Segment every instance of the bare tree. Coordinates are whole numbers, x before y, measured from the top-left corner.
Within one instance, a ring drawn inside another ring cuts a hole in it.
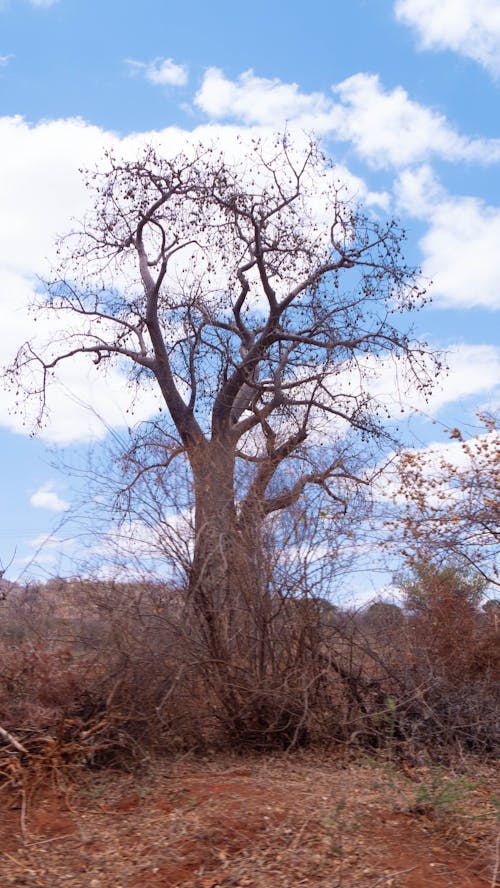
[[[44,306],[69,319],[64,336],[43,349],[27,342],[20,350],[12,373],[41,398],[42,416],[48,382],[61,363],[88,354],[100,370],[113,361],[129,365],[134,385],[156,384],[167,411],[155,421],[129,461],[124,489],[131,490],[136,480],[156,471],[164,476],[178,459],[187,458],[193,482],[195,543],[190,572],[190,589],[211,656],[220,659],[235,631],[230,618],[243,586],[257,594],[262,583],[259,560],[262,529],[271,516],[297,504],[311,486],[320,490],[343,510],[353,487],[367,478],[355,440],[374,441],[385,435],[381,406],[368,390],[370,371],[387,356],[400,361],[420,389],[431,384],[426,346],[412,341],[396,319],[426,301],[416,271],[401,258],[402,233],[396,223],[365,214],[335,179],[335,173],[313,143],[300,149],[281,137],[272,144],[254,142],[238,161],[228,162],[218,150],[199,146],[168,160],[150,147],[137,162],[121,162],[108,155],[106,171],[90,174],[88,184],[95,192],[95,209],[80,229],[61,241],[61,268],[48,286]]]

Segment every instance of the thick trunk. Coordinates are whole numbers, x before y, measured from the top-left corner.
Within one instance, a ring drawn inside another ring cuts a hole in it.
[[[193,612],[193,620],[201,635],[201,640],[209,656],[215,660],[227,659],[229,638],[229,619],[231,607],[230,583],[231,573],[231,543],[235,521],[234,486],[234,448],[212,441],[190,454],[195,490],[195,540],[190,583],[190,596]]]
[[[235,451],[211,441],[190,456],[195,485],[196,506],[195,525],[196,533],[190,585],[190,610],[187,624],[209,700],[229,735],[239,742],[266,747],[281,744],[287,748],[307,740],[306,720],[311,691],[317,684],[317,675],[311,668],[311,657],[303,626],[292,608],[289,613],[272,594],[266,573],[266,560],[262,545],[264,513],[259,501],[249,499],[236,511],[233,484]]]
[[[256,627],[265,585],[261,575],[261,515],[252,522],[237,515],[234,498],[234,449],[231,445],[212,442],[190,456],[195,483],[195,542],[190,587],[193,616],[205,649],[211,658],[228,663],[241,658],[248,661],[249,647],[254,643]]]

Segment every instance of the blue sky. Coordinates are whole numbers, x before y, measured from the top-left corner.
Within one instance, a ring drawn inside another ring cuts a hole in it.
[[[0,0],[0,294],[4,331],[0,360],[5,366],[33,328],[26,308],[36,287],[37,276],[47,274],[55,237],[85,210],[85,199],[77,169],[95,164],[109,144],[130,156],[149,134],[181,142],[185,134],[230,143],[235,130],[268,133],[275,127],[316,132],[346,176],[355,176],[357,193],[380,212],[398,215],[408,232],[407,253],[433,281],[434,304],[413,319],[418,333],[449,352],[450,375],[411,427],[424,445],[446,438],[441,427],[472,423],[475,408],[498,408],[500,387],[500,114],[500,7],[495,0],[361,0],[278,4],[257,0],[249,6],[227,2],[145,0],[140,4],[90,0]],[[72,460],[83,459],[89,444],[106,436],[97,412],[119,433],[127,425],[127,393],[119,372],[104,383],[76,367],[53,393],[51,418],[38,438],[30,437],[34,412],[28,404],[24,426],[10,391],[0,401],[1,486],[0,491],[0,556],[4,565],[18,548],[9,576],[67,570],[62,553],[78,550],[61,541],[66,533],[56,529],[78,496],[74,481],[52,467],[67,446]],[[146,397],[138,416],[151,416],[156,404]],[[53,532],[56,539],[39,553],[40,539]],[[96,413],[86,412],[81,403],[93,403]]]

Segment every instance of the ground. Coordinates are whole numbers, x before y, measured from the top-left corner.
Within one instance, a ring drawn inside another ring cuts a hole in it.
[[[0,888],[12,885],[33,888],[289,888],[494,888],[499,872],[498,808],[500,793],[494,765],[461,766],[452,771],[364,757],[353,760],[313,753],[292,756],[196,759],[189,757],[148,766],[141,774],[106,771],[52,775],[7,785],[0,792]]]

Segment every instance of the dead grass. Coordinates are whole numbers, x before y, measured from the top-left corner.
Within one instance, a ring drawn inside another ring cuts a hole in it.
[[[73,775],[72,782],[39,784],[27,798],[12,785],[1,790],[0,847],[0,884],[47,888],[263,888],[385,888],[450,888],[477,888],[494,885],[496,835],[495,800],[500,793],[495,770],[486,764],[452,773],[407,765],[396,769],[387,758],[355,760],[309,752],[291,756],[184,758],[151,766],[142,776],[105,771]]]

